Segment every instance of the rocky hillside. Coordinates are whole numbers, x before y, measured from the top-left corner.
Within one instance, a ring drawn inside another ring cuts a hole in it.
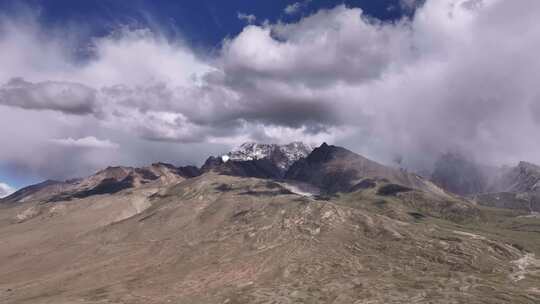
[[[232,152],[221,157],[210,157],[201,168],[201,172],[216,172],[222,174],[234,176],[280,179],[310,184],[318,188],[318,192],[330,194],[341,192],[349,192],[365,179],[382,179],[402,186],[434,192],[442,195],[446,195],[443,190],[432,183],[417,175],[398,169],[379,164],[343,148],[329,145],[325,143],[306,154],[306,144],[293,143],[285,146],[244,144],[238,151],[243,152]],[[282,150],[292,147],[294,152],[284,154],[280,152],[276,155],[287,155],[291,156],[287,162],[292,164],[285,170],[280,166],[275,154],[268,152],[277,147]]]
[[[382,165],[350,151],[344,148],[330,145],[324,143],[305,158],[295,162],[287,172],[285,178],[309,183],[319,187],[325,192],[329,193],[346,192],[350,191],[362,183],[364,179],[380,179],[407,187],[444,194],[444,191],[428,181],[417,175],[398,169]]]
[[[230,160],[224,161],[222,157],[216,157],[210,156],[205,162],[200,171],[204,173],[211,172],[215,172],[226,175],[245,177],[253,177],[262,178],[279,179],[284,176],[284,171],[275,165],[271,160],[263,158],[263,159],[248,160],[244,161]]]
[[[157,164],[142,168],[110,167],[87,178],[63,182],[50,181],[20,190],[0,205],[0,266],[0,303],[12,304],[73,303],[89,304],[108,303],[158,304],[165,303],[246,303],[540,303],[540,242],[538,238],[540,220],[518,210],[506,210],[478,206],[460,196],[450,195],[426,180],[405,171],[384,166],[340,147],[323,144],[304,158],[297,159],[284,174],[273,159],[266,157],[242,160],[211,157],[201,169]]]
[[[540,261],[533,255],[540,253],[540,244],[527,233],[499,227],[496,233],[485,232],[490,224],[481,219],[495,217],[460,199],[442,200],[422,191],[388,192],[386,181],[377,180],[362,189],[329,199],[317,199],[291,193],[282,183],[262,179],[233,177],[208,173],[184,181],[154,195],[146,194],[145,204],[132,205],[143,198],[142,188],[107,195],[87,197],[71,202],[62,201],[46,204],[23,203],[0,208],[0,242],[10,245],[0,248],[0,259],[9,262],[0,264],[0,302],[8,304],[21,303],[195,303],[536,303],[540,301],[539,280]]]
[[[179,182],[187,178],[194,177],[200,175],[199,170],[195,167],[190,166],[184,167],[175,167],[169,164],[157,163],[146,167],[141,168],[123,167],[109,167],[85,178],[65,181],[54,181],[50,180],[39,184],[26,187],[1,200],[0,203],[17,203],[29,201],[51,201],[68,200],[74,198],[81,198],[93,195],[106,194],[112,194],[130,188],[137,188],[148,184],[164,186]]]

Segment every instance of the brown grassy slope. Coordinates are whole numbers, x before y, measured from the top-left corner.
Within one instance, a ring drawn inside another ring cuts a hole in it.
[[[323,200],[316,200],[289,193],[277,183],[265,180],[206,174],[186,181],[148,199],[150,207],[132,217],[118,216],[138,198],[143,199],[145,194],[134,192],[42,205],[42,211],[18,224],[10,220],[31,206],[1,209],[0,225],[0,297],[0,303],[460,303],[538,303],[540,296],[537,289],[540,279],[534,267],[535,259],[519,264],[512,262],[523,258],[530,249],[514,245],[505,238],[505,227],[493,234],[482,232],[482,211],[464,201],[431,201],[432,197],[416,191],[389,196],[376,195],[376,188]],[[66,208],[63,213],[51,216],[51,208]],[[445,216],[459,210],[459,219]]]

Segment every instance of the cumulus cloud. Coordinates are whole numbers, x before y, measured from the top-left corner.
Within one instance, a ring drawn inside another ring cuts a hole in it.
[[[239,19],[244,21],[250,24],[254,23],[256,20],[256,16],[252,14],[247,14],[238,12],[237,16],[238,18]]]
[[[75,139],[71,138],[71,137],[63,139],[52,139],[51,142],[58,145],[68,147],[85,148],[108,149],[115,149],[119,147],[119,145],[110,141],[106,139],[105,140],[101,140],[93,136],[86,137]]]
[[[540,126],[540,90],[536,84],[540,71],[536,50],[540,47],[539,2],[532,0],[513,2],[498,0],[429,0],[402,2],[417,7],[414,15],[394,22],[384,22],[365,16],[361,9],[342,6],[318,11],[293,23],[249,24],[236,36],[227,39],[214,56],[201,56],[183,42],[169,39],[149,30],[120,28],[112,34],[93,40],[89,59],[84,62],[73,61],[63,40],[48,35],[30,21],[16,27],[16,21],[0,21],[0,47],[11,55],[0,57],[0,82],[5,83],[0,90],[0,135],[3,141],[10,139],[7,127],[25,119],[33,119],[34,125],[21,126],[13,145],[0,151],[0,160],[20,164],[24,161],[20,150],[40,148],[51,158],[65,159],[70,145],[81,145],[90,151],[79,155],[89,167],[125,158],[132,162],[142,162],[158,156],[177,157],[179,162],[201,161],[208,153],[190,153],[193,147],[203,145],[207,152],[249,140],[279,142],[303,140],[313,143],[328,141],[344,145],[375,159],[389,163],[398,156],[404,167],[423,168],[430,165],[438,155],[449,150],[459,150],[486,162],[507,163],[522,159],[539,162],[540,145],[534,139]],[[92,130],[94,145],[103,137],[118,149],[92,149],[87,130]],[[42,172],[49,170],[45,156],[23,154]],[[46,139],[55,138],[66,144]],[[81,158],[72,161],[80,165]]]
[[[0,182],[0,198],[2,198],[8,196],[14,192],[15,192],[15,189],[8,185],[8,184]]]
[[[326,87],[342,82],[358,83],[380,77],[384,71],[414,59],[410,33],[405,22],[396,24],[381,24],[363,17],[361,9],[349,9],[342,5],[330,10],[322,10],[293,24],[278,24],[266,27],[248,26],[234,39],[225,43],[223,60],[226,76],[240,78],[237,82],[254,82],[251,77],[256,75],[258,79],[272,79],[321,87]]]

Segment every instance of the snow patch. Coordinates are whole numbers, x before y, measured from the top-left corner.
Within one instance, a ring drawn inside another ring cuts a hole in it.
[[[518,218],[536,218],[540,219],[540,212],[538,212],[532,211],[530,214],[521,216],[518,216]]]
[[[525,278],[527,274],[536,274],[540,273],[540,260],[535,258],[535,254],[531,253],[527,253],[521,258],[517,260],[510,262],[517,267],[517,271],[510,275],[510,279],[515,282],[521,281]]]
[[[460,231],[454,230],[453,233],[460,235],[469,237],[476,240],[486,240],[486,238],[482,236],[476,234]]]
[[[294,193],[302,196],[311,197],[315,196],[320,194],[320,189],[308,184],[296,182],[288,182],[286,183],[282,183],[283,188],[284,187],[288,190]]]

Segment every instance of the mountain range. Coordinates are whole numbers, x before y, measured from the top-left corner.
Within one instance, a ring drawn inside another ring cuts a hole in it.
[[[540,212],[540,166],[524,161],[519,162],[517,166],[493,167],[483,165],[467,159],[461,155],[457,154],[444,154],[437,162],[431,178],[434,182],[447,190],[457,194],[469,197],[479,204],[487,206],[502,208],[516,209],[533,212]]]
[[[142,168],[110,167],[88,177],[64,181],[48,181],[21,189],[0,201],[0,274],[0,303],[360,303],[540,303],[540,238],[540,219],[535,213],[534,197],[539,193],[540,170],[538,166],[524,162],[513,168],[487,169],[454,155],[445,155],[437,164],[430,180],[405,170],[383,165],[341,147],[325,144],[316,148],[298,142],[285,145],[247,143],[224,155],[209,157],[201,168],[157,163]]]

